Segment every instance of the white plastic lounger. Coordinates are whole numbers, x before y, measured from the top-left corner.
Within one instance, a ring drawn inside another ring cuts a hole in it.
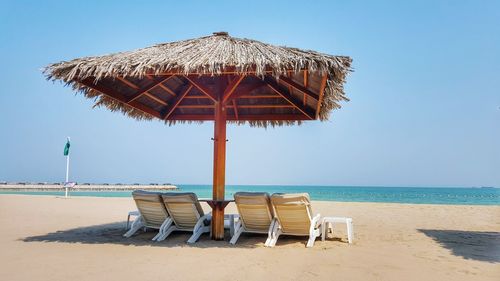
[[[170,216],[171,220],[165,227],[165,231],[158,237],[157,241],[161,241],[165,239],[174,231],[183,231],[192,232],[192,236],[188,239],[187,243],[195,243],[203,233],[209,233],[210,231],[211,214],[205,214],[201,206],[195,193],[167,193],[162,195],[162,199]]]
[[[151,240],[156,240],[163,232],[165,228],[171,221],[167,211],[161,197],[160,193],[150,192],[139,190],[132,192],[132,195],[138,209],[139,215],[133,222],[130,229],[124,234],[124,237],[130,237],[142,228],[146,227],[149,228],[158,229],[159,233]]]
[[[266,246],[270,247],[274,247],[278,239],[281,234],[301,236],[309,236],[309,237],[306,247],[311,247],[314,245],[315,239],[321,235],[320,226],[321,228],[320,213],[313,217],[309,196],[307,193],[300,193],[296,194],[273,194],[271,197],[271,202],[278,222],[274,224],[267,243]]]
[[[276,220],[274,217],[274,213],[272,208],[269,194],[262,192],[238,192],[234,194],[235,201],[239,214],[239,220],[236,224],[234,234],[229,242],[234,245],[242,233],[244,232],[268,234],[268,239],[266,242],[266,246],[271,236],[271,231]]]

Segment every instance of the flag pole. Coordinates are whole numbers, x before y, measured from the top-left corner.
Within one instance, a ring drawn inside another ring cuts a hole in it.
[[[69,197],[68,196],[68,188],[67,184],[69,181],[69,168],[70,154],[68,150],[68,154],[66,156],[66,172],[65,189],[65,198]],[[67,137],[67,141],[69,144],[70,140],[70,137]]]

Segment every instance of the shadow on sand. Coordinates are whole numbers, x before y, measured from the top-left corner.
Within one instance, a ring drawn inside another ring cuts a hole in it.
[[[89,226],[57,231],[42,235],[26,237],[19,240],[26,242],[46,242],[69,243],[94,244],[112,244],[142,246],[161,247],[186,247],[209,248],[255,248],[264,247],[264,243],[268,235],[251,234],[243,233],[235,246],[228,243],[229,238],[229,231],[226,232],[226,241],[214,241],[210,239],[209,234],[203,234],[196,244],[187,244],[186,242],[189,238],[191,234],[187,232],[174,232],[165,240],[160,242],[150,241],[157,234],[157,230],[140,231],[130,238],[126,238],[122,236],[125,232],[125,222],[118,222],[106,224]],[[278,245],[301,243],[305,245],[307,238],[282,236],[278,242]]]
[[[418,230],[431,238],[445,248],[451,250],[452,254],[468,259],[482,261],[497,263],[500,262],[500,232],[461,231],[459,230],[444,230],[422,229]]]

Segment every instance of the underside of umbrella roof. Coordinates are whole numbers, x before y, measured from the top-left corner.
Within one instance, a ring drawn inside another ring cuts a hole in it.
[[[331,111],[340,107],[340,101],[347,101],[343,88],[346,76],[351,70],[351,58],[343,56],[334,56],[292,48],[271,45],[252,40],[230,37],[226,32],[220,32],[210,36],[176,42],[161,44],[137,50],[95,57],[87,57],[49,65],[44,71],[48,79],[63,81],[89,98],[96,99],[96,106],[104,106],[113,111],[120,111],[129,116],[139,119],[149,119],[158,118],[170,124],[177,122],[200,122],[214,120],[215,102],[223,102],[227,111],[228,122],[247,123],[259,126],[295,124],[307,120],[327,120]]]

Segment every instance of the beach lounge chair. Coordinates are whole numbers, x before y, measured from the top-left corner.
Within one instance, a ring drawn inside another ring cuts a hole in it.
[[[320,214],[313,216],[312,210],[308,193],[299,193],[297,194],[273,194],[271,197],[271,202],[278,222],[274,224],[266,246],[270,247],[274,247],[278,239],[281,234],[301,236],[310,236],[306,246],[307,247],[313,247],[315,239],[321,235],[320,227],[321,225]]]
[[[130,229],[123,235],[126,237],[130,237],[142,228],[146,227],[149,228],[158,229],[159,233],[151,240],[156,240],[163,232],[171,220],[169,216],[165,206],[162,200],[160,193],[150,192],[139,190],[135,190],[137,191],[132,192],[132,196],[135,202],[138,209],[139,215],[133,222]]]
[[[229,242],[234,245],[243,232],[268,234],[268,241],[271,236],[271,231],[275,221],[273,209],[271,205],[270,197],[268,193],[260,192],[238,192],[234,194],[235,201],[239,214],[239,220],[235,226],[234,234]]]
[[[185,231],[192,232],[192,236],[188,239],[187,243],[195,243],[203,233],[209,233],[210,231],[211,214],[205,214],[201,206],[195,193],[167,193],[162,195],[162,199],[170,216],[171,220],[166,228],[164,233],[161,234],[157,241],[162,241],[174,231]]]

